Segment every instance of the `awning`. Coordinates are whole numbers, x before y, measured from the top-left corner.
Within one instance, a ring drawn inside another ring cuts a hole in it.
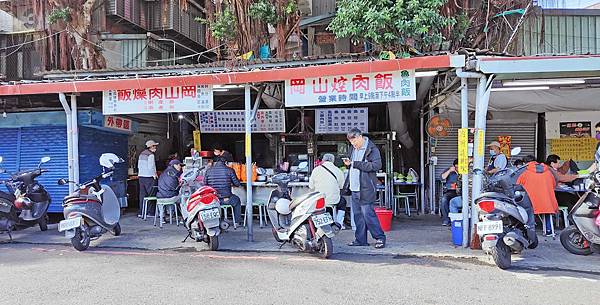
[[[107,90],[130,89],[139,89],[157,87],[182,86],[201,84],[219,85],[255,83],[260,82],[276,82],[294,78],[308,78],[348,74],[369,73],[402,70],[436,70],[463,67],[466,59],[463,55],[441,55],[437,56],[429,56],[392,60],[380,60],[374,61],[287,68],[274,68],[261,70],[226,72],[214,72],[201,74],[187,68],[185,72],[193,75],[146,77],[138,77],[132,74],[122,78],[103,80],[51,81],[24,81],[7,85],[0,85],[0,96],[70,93],[98,92]]]

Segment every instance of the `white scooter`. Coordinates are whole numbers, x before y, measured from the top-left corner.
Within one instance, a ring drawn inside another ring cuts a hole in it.
[[[329,258],[333,252],[333,244],[331,239],[335,236],[334,232],[331,226],[333,223],[333,218],[325,209],[325,200],[323,194],[318,192],[312,192],[291,200],[288,183],[297,178],[292,174],[284,174],[275,175],[271,179],[272,182],[278,185],[277,189],[272,191],[269,197],[267,212],[273,226],[272,231],[275,239],[283,244],[290,242],[302,251],[319,253],[322,258]]]
[[[114,165],[125,161],[113,153],[106,153],[101,156],[99,160],[100,164],[103,168],[103,173],[89,182],[79,185],[74,182],[63,179],[58,180],[58,185],[65,185],[69,183],[77,184],[78,190],[63,199],[64,215],[65,220],[59,223],[59,232],[65,232],[65,236],[70,239],[73,247],[79,251],[83,251],[88,248],[91,240],[99,238],[102,234],[109,232],[116,236],[121,235],[121,228],[119,223],[120,217],[120,204],[114,192],[108,185],[100,184],[101,181],[112,176],[114,172]]]

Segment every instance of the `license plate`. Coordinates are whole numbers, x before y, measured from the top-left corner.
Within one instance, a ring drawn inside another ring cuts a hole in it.
[[[220,217],[220,210],[217,208],[209,210],[201,211],[200,212],[200,217],[203,222],[208,222],[212,220],[219,219]]]
[[[483,235],[497,233],[502,233],[503,231],[503,222],[501,221],[485,221],[477,223],[477,231],[478,235]]]
[[[58,230],[61,232],[68,230],[77,228],[77,227],[81,226],[82,221],[82,217],[78,217],[69,219],[66,220],[60,221]]]
[[[320,227],[327,225],[329,225],[333,223],[333,219],[330,215],[329,213],[322,213],[324,214],[314,215],[312,216],[312,220],[315,225],[315,226]]]

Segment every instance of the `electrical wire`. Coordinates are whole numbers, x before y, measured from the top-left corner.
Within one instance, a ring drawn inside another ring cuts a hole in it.
[[[39,41],[49,38],[64,32],[67,30],[62,30],[60,31],[55,33],[35,40],[26,42],[19,44],[14,45],[0,48],[0,51],[10,49],[15,47],[19,47],[19,48],[25,45],[33,43]]]

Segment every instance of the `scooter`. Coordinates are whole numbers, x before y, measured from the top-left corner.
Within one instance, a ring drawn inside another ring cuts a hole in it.
[[[595,252],[600,254],[600,228],[595,222],[596,217],[600,214],[599,208],[600,204],[600,171],[595,171],[587,181],[587,191],[577,202],[571,210],[569,214],[569,220],[575,225],[571,225],[560,233],[560,241],[564,248],[571,253],[578,255],[589,255]]]
[[[189,197],[186,208],[188,213],[186,220],[185,225],[188,230],[188,236],[182,241],[185,242],[189,236],[197,242],[203,241],[207,243],[211,251],[216,251],[219,246],[219,236],[221,232],[228,229],[229,225],[227,222],[221,219],[221,206],[219,198],[217,196],[217,192],[214,188],[207,186],[202,186]]]
[[[524,249],[537,247],[537,236],[535,236],[535,228],[526,227],[530,217],[526,210],[519,203],[525,200],[530,200],[524,188],[516,183],[517,178],[528,168],[524,165],[518,168],[507,168],[499,171],[487,180],[485,191],[475,201],[479,208],[479,216],[480,222],[477,223],[477,233],[480,237],[482,248],[486,253],[491,254],[496,265],[503,270],[511,267],[511,253],[521,253]],[[520,152],[520,148],[514,148],[510,155],[516,155]]]
[[[34,179],[49,171],[40,167],[50,161],[51,157],[43,157],[38,165],[35,169],[23,171],[13,174],[9,180],[4,181],[0,181],[0,184],[5,184],[9,192],[0,191],[0,231],[6,231],[11,241],[12,239],[11,232],[35,226],[39,226],[41,231],[46,231],[48,220],[47,211],[51,201],[49,194],[41,184]],[[6,171],[0,168],[0,174]],[[0,157],[0,163],[4,160]]]
[[[287,174],[283,173],[275,175],[271,178],[271,182],[277,184],[277,189],[271,191],[268,202],[267,211],[270,220],[273,226],[272,231],[274,237],[282,246],[286,243],[290,242],[302,251],[307,252],[316,252],[323,258],[329,258],[333,253],[333,244],[332,239],[335,235],[331,225],[333,224],[333,218],[325,209],[325,200],[323,194],[318,192],[312,192],[296,198],[292,200],[289,190],[288,184],[296,178],[293,174]]]
[[[59,232],[65,232],[65,237],[71,240],[72,245],[76,250],[81,251],[88,249],[91,240],[97,239],[107,232],[119,237],[121,233],[121,227],[119,223],[120,217],[120,204],[114,192],[108,185],[100,184],[102,180],[106,179],[112,176],[114,172],[114,165],[125,161],[113,153],[106,153],[100,157],[99,162],[103,169],[102,174],[88,182],[80,185],[66,179],[60,179],[57,184],[64,185],[71,183],[76,184],[78,189],[70,195],[64,198],[63,203],[65,220],[61,221],[58,228]]]

